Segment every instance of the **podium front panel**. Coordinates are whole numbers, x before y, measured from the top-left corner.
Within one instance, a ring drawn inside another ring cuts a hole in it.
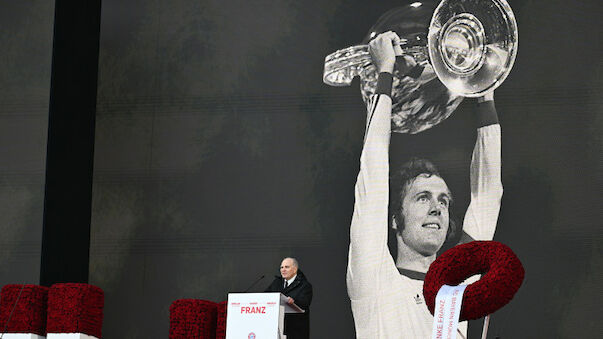
[[[230,293],[228,297],[227,321],[226,332],[226,339],[279,339],[279,333],[280,293]]]

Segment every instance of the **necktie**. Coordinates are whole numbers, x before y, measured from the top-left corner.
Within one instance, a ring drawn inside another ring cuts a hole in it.
[[[284,289],[285,288],[287,288],[289,283],[287,282],[289,281],[285,281]]]

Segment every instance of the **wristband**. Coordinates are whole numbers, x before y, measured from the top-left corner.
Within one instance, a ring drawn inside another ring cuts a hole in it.
[[[376,87],[375,94],[384,94],[391,97],[392,88],[393,80],[393,76],[391,73],[387,72],[381,72],[378,76],[377,86]]]

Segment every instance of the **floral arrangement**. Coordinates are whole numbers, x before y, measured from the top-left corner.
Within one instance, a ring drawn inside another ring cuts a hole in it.
[[[217,304],[217,316],[216,335],[216,339],[225,339],[226,333],[226,325],[227,309],[227,305],[228,305],[227,301],[223,301]]]
[[[92,285],[80,283],[60,283],[52,285],[48,293],[48,306],[47,333],[83,333],[97,338],[101,338],[102,323],[103,319],[104,294],[101,288]]]
[[[443,253],[431,264],[424,281],[423,293],[429,311],[434,315],[435,301],[438,292],[443,285],[455,286],[460,284],[469,277],[478,274],[483,274],[481,279],[467,286],[463,295],[460,317],[460,321],[478,319],[493,313],[508,303],[513,297],[521,285],[525,274],[522,264],[509,247],[501,243],[493,241],[474,241],[469,243],[456,246]]]
[[[214,339],[216,336],[217,304],[211,301],[192,299],[180,299],[173,302],[170,307],[170,326],[169,339]]]
[[[32,333],[42,336],[46,335],[47,308],[48,288],[43,286],[24,284],[10,284],[3,287],[0,293],[0,331],[8,333]]]

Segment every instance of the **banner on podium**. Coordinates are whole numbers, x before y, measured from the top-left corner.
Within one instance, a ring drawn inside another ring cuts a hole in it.
[[[286,338],[283,333],[285,313],[303,313],[304,311],[296,305],[287,303],[288,298],[284,295],[277,292],[271,293],[228,293],[228,310],[226,316],[226,339],[239,339],[244,338],[251,339],[262,338],[273,339]]]
[[[226,339],[235,339],[245,338],[249,339],[262,338],[271,338],[278,339],[282,330],[282,321],[278,316],[282,313],[280,303],[281,293],[230,293],[228,297],[227,323],[226,330]],[[279,329],[279,322],[281,328]]]

